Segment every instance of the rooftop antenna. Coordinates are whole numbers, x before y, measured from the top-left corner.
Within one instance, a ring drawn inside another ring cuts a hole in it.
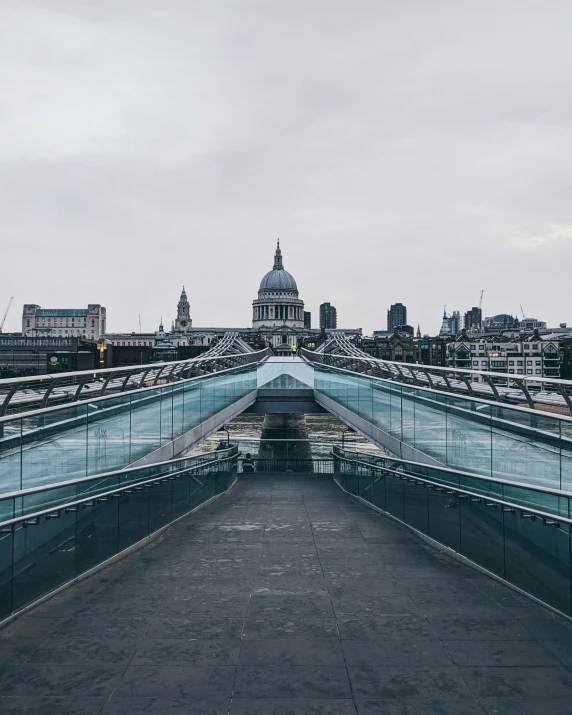
[[[141,316],[139,313],[139,331],[140,335],[142,333],[141,322]]]

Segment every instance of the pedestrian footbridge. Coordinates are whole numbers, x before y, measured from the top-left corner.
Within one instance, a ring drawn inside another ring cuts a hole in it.
[[[358,355],[354,364],[332,364],[324,355],[287,359],[253,352],[230,336],[217,352],[192,361],[0,383],[0,621],[0,712],[125,713],[340,713],[485,713],[568,712],[572,680],[571,546],[572,416],[538,410],[535,396],[521,404],[500,390],[488,396],[453,389],[454,374],[424,384],[412,382],[400,365],[401,380],[381,375],[381,367]],[[276,461],[255,457],[255,474],[243,474],[237,447],[189,457],[190,449],[240,412],[304,413],[327,410],[387,452],[379,457],[336,447],[326,457]],[[554,395],[568,395],[569,386],[563,382]]]

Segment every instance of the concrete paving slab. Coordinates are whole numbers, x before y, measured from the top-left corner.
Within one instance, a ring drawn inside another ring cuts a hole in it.
[[[59,715],[99,715],[106,702],[106,698],[70,698],[63,696],[10,696],[4,697],[0,696],[0,712],[4,715],[43,715],[55,713]]]
[[[99,715],[228,715],[230,704],[230,697],[201,697],[200,696],[171,698],[161,697],[146,698],[142,697],[124,697],[114,694]]]
[[[230,710],[230,715],[356,715],[353,699],[341,699],[331,700],[307,698],[291,698],[287,699],[267,698],[254,699],[250,698],[233,698]]]
[[[239,666],[234,691],[235,697],[264,698],[292,698],[347,699],[351,696],[346,667],[302,666],[294,666],[286,664],[276,665],[269,665],[262,666]]]

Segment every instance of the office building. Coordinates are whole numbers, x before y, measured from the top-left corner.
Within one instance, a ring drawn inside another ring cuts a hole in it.
[[[482,326],[482,311],[480,307],[472,307],[470,311],[467,311],[464,315],[464,322],[462,327],[469,332],[477,332],[481,330]]]
[[[391,306],[387,313],[387,330],[392,331],[396,327],[407,325],[407,307],[401,303],[396,303]]]
[[[328,302],[327,302],[320,305],[320,328],[331,329],[337,329],[337,309]]]
[[[23,308],[22,321],[22,335],[26,337],[41,337],[45,336],[66,338],[73,337],[83,338],[97,341],[106,330],[106,308],[98,304],[89,304],[87,309],[43,309],[37,304],[25,304]]]
[[[0,378],[22,377],[80,370],[92,370],[99,367],[99,356],[96,342],[78,337],[64,337],[45,335],[41,337],[25,336],[18,334],[1,334],[0,339]]]

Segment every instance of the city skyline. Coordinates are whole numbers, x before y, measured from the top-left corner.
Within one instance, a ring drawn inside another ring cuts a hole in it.
[[[115,321],[111,320],[110,327],[106,332],[112,333],[117,332],[132,332],[139,333],[139,317],[141,317],[141,332],[148,333],[157,331],[161,322],[165,325],[166,329],[170,329],[171,324],[177,322],[172,300],[171,305],[158,317],[154,324],[142,315],[135,316],[135,327],[117,325]],[[20,307],[19,311],[16,316],[19,306],[14,299],[4,327],[3,333],[16,333],[22,330],[22,309],[25,304]],[[241,323],[230,323],[223,315],[220,319],[209,322],[202,322],[195,312],[191,300],[190,317],[197,328],[217,325],[240,328],[248,324],[248,317]],[[67,305],[49,305],[37,304],[48,309],[72,309],[76,307],[73,300]],[[355,327],[363,328],[363,335],[373,335],[374,331],[385,330],[385,324],[368,330],[363,326],[356,323]],[[440,330],[425,330],[420,323],[423,334],[435,335],[439,334]],[[548,328],[554,328],[567,320],[561,320],[556,323],[547,323]],[[526,318],[535,318],[543,320],[542,316],[530,313]],[[483,320],[500,313],[485,314],[483,310]],[[318,309],[314,308],[308,312],[320,315],[319,305]],[[11,313],[13,316],[12,323],[16,324],[12,330],[9,326]],[[515,312],[508,314],[517,319],[523,318]],[[436,326],[442,319],[432,321]],[[109,310],[103,300],[101,304]],[[416,329],[418,322],[413,321]],[[4,311],[0,310],[0,318]]]
[[[113,310],[110,311],[107,333],[123,332],[148,333],[156,331],[162,322],[169,330],[170,325],[176,321],[176,315],[172,315],[173,311],[173,301],[162,311],[153,324],[149,317],[138,313],[134,318],[135,322],[134,327],[119,325],[113,319]],[[389,311],[400,306],[405,312],[410,311],[407,319],[411,324],[420,325],[424,334],[436,335],[440,332],[439,328],[427,330],[419,321],[411,318],[411,313],[408,300],[405,304],[399,303],[389,305],[385,308],[381,307],[381,316],[377,324],[369,330],[358,322],[353,327],[363,328],[363,335],[373,335],[374,331],[384,330],[389,319]],[[247,316],[240,322],[232,322],[223,315],[211,321],[202,321],[199,314],[195,312],[193,298],[189,290],[190,318],[194,322],[196,327],[209,327],[215,325],[240,328],[250,323]],[[31,301],[27,301],[19,308],[16,297],[12,303],[3,329],[3,333],[19,332],[22,328],[22,308]],[[71,296],[67,305],[53,305],[36,301],[38,307],[50,309],[72,309],[77,307],[75,297]],[[482,315],[483,319],[497,315],[501,312],[497,310],[488,312],[483,308]],[[559,324],[568,322],[565,318],[553,323],[547,320],[547,327],[558,327]],[[312,308],[309,312],[319,315],[322,303],[317,308],[306,303],[306,307]],[[522,318],[522,306],[519,311],[507,312],[516,318]],[[533,311],[525,316],[529,318],[545,319]],[[442,317],[433,320],[431,324],[442,324]],[[105,300],[101,300],[100,304],[109,310]],[[0,319],[4,310],[0,304]],[[472,309],[468,307],[460,312],[468,312]],[[11,322],[18,325],[13,328],[9,327]],[[181,289],[186,293],[185,283]],[[164,305],[167,301],[162,300],[160,305]],[[181,295],[179,290],[176,295]]]
[[[173,300],[161,300],[161,306],[170,303],[159,315],[153,323],[153,317],[138,314],[133,317],[133,327],[118,324],[117,319],[113,321],[113,310],[111,310],[108,333],[119,332],[139,332],[139,318],[141,317],[142,332],[148,333],[157,330],[161,321],[168,329],[176,318],[173,307],[173,301],[180,294],[180,290],[174,290]],[[217,325],[240,328],[248,324],[248,314],[242,322],[231,322],[224,316],[208,321],[202,321],[200,315],[196,313],[193,304],[192,296],[190,296],[190,317],[197,327],[206,327]],[[22,309],[27,302],[19,306],[16,297],[12,303],[3,332],[8,333],[20,332],[22,327]],[[362,327],[364,335],[372,335],[374,331],[385,330],[386,326],[388,309],[381,306],[381,311],[383,315],[378,324],[369,330],[364,326],[356,322],[354,327]],[[442,318],[438,317],[431,321],[431,330],[425,330],[423,324],[416,320],[412,320],[415,329],[419,323],[424,334],[435,335],[439,334]],[[572,321],[563,318],[554,322],[546,321],[543,316],[532,310],[525,318],[536,318],[547,322],[547,328],[557,327],[563,322],[569,325]],[[36,302],[41,308],[54,309],[66,309],[75,308],[77,303],[72,296],[67,305],[54,305],[46,303]],[[483,320],[503,312],[494,310],[487,312],[483,309]],[[520,321],[523,317],[520,309],[507,313]],[[311,307],[310,313],[319,315],[319,307],[309,306],[307,301],[305,307]],[[0,306],[0,319],[6,306]],[[109,310],[105,300],[100,303]],[[466,310],[461,312],[471,311],[468,306]],[[409,307],[405,304],[408,312]]]
[[[428,333],[439,333],[443,304],[462,313],[477,305],[484,287],[483,316],[524,311],[552,326],[571,321],[568,292],[572,233],[568,188],[572,183],[572,109],[568,100],[572,69],[572,51],[565,28],[572,24],[572,5],[563,1],[465,4],[393,3],[293,3],[264,12],[255,2],[210,4],[165,0],[160,9],[149,1],[118,3],[102,0],[95,6],[64,0],[47,0],[40,7],[9,0],[0,8],[0,60],[5,71],[0,140],[0,316],[12,295],[16,298],[3,330],[18,331],[23,303],[64,307],[98,302],[109,308],[109,330],[137,330],[141,314],[144,331],[154,328],[186,284],[195,324],[245,324],[255,288],[277,236],[281,238],[307,307],[316,315],[319,304],[330,299],[339,309],[341,324],[361,326],[367,334],[384,327],[387,308],[398,299],[407,305],[410,322]]]

